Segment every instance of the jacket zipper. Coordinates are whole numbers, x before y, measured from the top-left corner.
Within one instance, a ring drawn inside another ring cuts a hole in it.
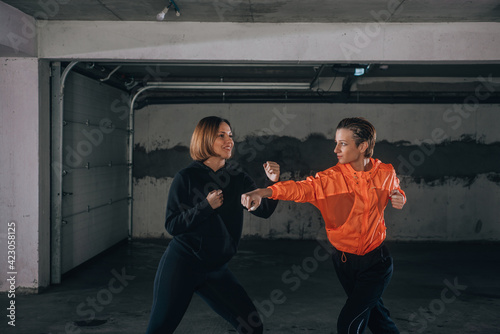
[[[368,192],[369,184],[369,180],[363,177],[359,177],[355,176],[356,179],[361,181],[361,185],[357,180],[357,185],[361,188],[360,191],[362,194],[363,214],[360,228],[361,232],[358,245],[358,254],[361,254],[364,243],[366,238],[367,228],[367,224],[369,213]],[[367,175],[371,176],[371,173]],[[364,175],[366,174],[361,174]]]

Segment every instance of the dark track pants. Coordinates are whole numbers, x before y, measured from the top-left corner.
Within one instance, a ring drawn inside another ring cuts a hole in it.
[[[254,305],[244,289],[225,265],[214,270],[206,270],[197,259],[185,253],[172,241],[161,259],[154,283],[154,293],[152,309],[148,327],[147,334],[164,334],[173,333],[179,324],[186,311],[194,293],[198,294],[212,309],[230,323],[241,334],[261,334],[263,330],[262,322]]]
[[[389,311],[384,305],[381,297],[389,282],[392,276],[393,268],[393,260],[386,246],[382,245],[374,250],[362,256],[342,252],[335,250],[332,256],[334,266],[340,281],[344,289],[347,294],[348,298],[339,316],[337,324],[338,334],[346,334],[363,333],[367,326],[375,334],[399,334],[399,331],[390,317]]]

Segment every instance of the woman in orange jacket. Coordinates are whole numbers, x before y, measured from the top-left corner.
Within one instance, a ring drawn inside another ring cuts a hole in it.
[[[348,298],[339,316],[337,326],[339,334],[363,333],[367,326],[375,334],[390,334],[399,332],[383,302],[381,297],[391,278],[393,270],[393,260],[387,248],[383,243],[386,236],[386,228],[384,220],[384,210],[390,198],[393,207],[401,210],[406,201],[405,193],[399,186],[399,181],[392,166],[372,157],[376,139],[376,131],[372,124],[362,118],[346,118],[337,125],[335,152],[339,161],[336,165],[302,181],[286,181],[277,183],[267,188],[261,188],[242,195],[241,203],[250,211],[254,211],[264,198],[313,203],[321,212],[324,220],[328,238],[334,248],[332,258],[335,269]]]

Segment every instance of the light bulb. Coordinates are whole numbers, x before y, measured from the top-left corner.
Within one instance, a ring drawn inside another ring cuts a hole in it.
[[[355,71],[354,76],[361,76],[365,74],[365,69],[363,68],[355,68]]]
[[[156,17],[157,21],[163,21],[165,16],[166,15],[162,12],[158,13]]]
[[[163,21],[165,17],[166,13],[167,13],[169,8],[167,7],[165,7],[161,12],[157,14],[156,19],[159,21]]]

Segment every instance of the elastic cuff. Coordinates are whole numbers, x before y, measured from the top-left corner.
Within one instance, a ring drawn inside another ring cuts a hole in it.
[[[276,197],[277,191],[275,187],[273,186],[268,186],[267,189],[271,189],[272,193],[272,195],[268,197],[267,198],[275,200],[277,199]]]

